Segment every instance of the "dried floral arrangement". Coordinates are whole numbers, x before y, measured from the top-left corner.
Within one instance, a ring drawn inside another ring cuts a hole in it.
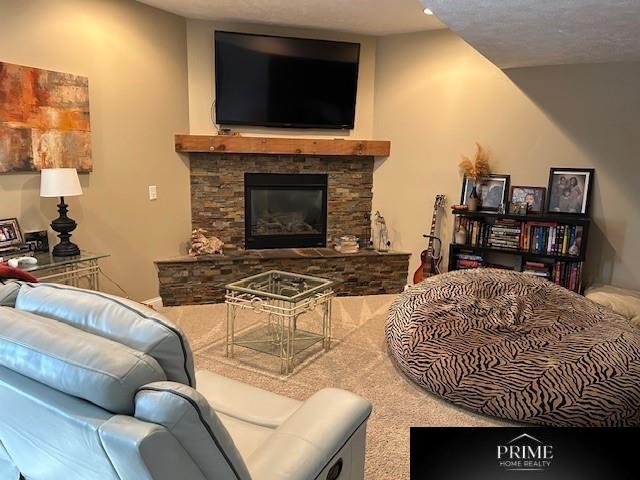
[[[459,164],[460,171],[467,177],[473,180],[475,185],[479,179],[489,176],[491,172],[489,161],[489,154],[487,150],[483,148],[480,144],[476,142],[477,151],[472,159],[466,156],[462,156],[462,160]]]

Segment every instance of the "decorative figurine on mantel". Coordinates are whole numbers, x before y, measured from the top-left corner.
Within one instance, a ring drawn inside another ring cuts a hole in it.
[[[224,244],[221,240],[214,236],[210,237],[206,237],[207,229],[197,228],[192,231],[191,240],[191,247],[189,250],[189,255],[193,256],[217,254],[222,254]]]
[[[380,212],[376,210],[374,219],[375,229],[375,234],[373,240],[375,250],[382,252],[386,252],[389,250],[390,242],[388,238],[388,231],[385,219],[380,213]]]

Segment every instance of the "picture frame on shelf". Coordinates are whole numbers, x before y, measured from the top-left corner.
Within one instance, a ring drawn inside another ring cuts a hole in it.
[[[494,213],[504,212],[504,207],[507,201],[507,195],[509,191],[510,179],[510,175],[498,174],[492,174],[487,177],[480,178],[475,185],[477,193],[481,203],[480,211],[485,212],[496,212]],[[470,178],[465,176],[463,180],[461,198],[461,203],[466,204],[470,196],[475,182]]]
[[[14,248],[20,246],[24,243],[22,232],[19,226],[18,220],[15,218],[0,219],[0,249],[5,249]]]
[[[523,214],[529,213],[538,214],[544,213],[545,209],[546,188],[544,187],[526,186],[512,185],[510,189],[510,205],[514,206],[518,204],[526,204],[527,206],[526,210]]]
[[[519,215],[527,215],[528,211],[528,204],[525,202],[510,202],[509,208],[509,212],[510,214]]]
[[[48,235],[46,230],[41,231],[24,232],[24,243],[28,246],[30,251],[35,252],[49,252],[49,248]]]
[[[557,214],[582,215],[585,216],[589,214],[590,202],[593,178],[595,173],[595,169],[589,168],[567,168],[551,167],[549,177],[548,192],[545,211],[548,213]]]

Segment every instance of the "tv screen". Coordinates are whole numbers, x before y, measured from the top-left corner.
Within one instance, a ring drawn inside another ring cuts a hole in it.
[[[215,35],[215,51],[216,123],[223,125],[242,125],[315,128],[350,129],[354,128],[354,121],[360,44],[352,43],[245,34],[217,31]]]

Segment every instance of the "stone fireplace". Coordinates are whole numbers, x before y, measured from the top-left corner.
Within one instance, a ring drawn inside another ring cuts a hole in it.
[[[318,247],[326,247],[327,237],[327,174],[290,174],[268,173],[245,173],[244,188],[245,248],[251,249]]]
[[[364,295],[400,292],[407,280],[409,254],[400,252],[378,252],[366,249],[364,243],[370,233],[374,156],[361,153],[366,146],[355,141],[303,140],[315,148],[322,144],[333,150],[329,156],[299,152],[291,154],[239,153],[221,151],[237,143],[250,144],[251,149],[260,150],[270,142],[283,149],[288,149],[292,139],[273,139],[202,137],[185,137],[179,147],[189,153],[191,176],[191,212],[193,228],[203,228],[225,242],[224,254],[195,257],[188,256],[156,261],[161,296],[165,305],[178,305],[222,302],[224,298],[226,284],[247,276],[275,269],[330,278],[337,282],[335,289],[339,295]],[[362,249],[357,254],[341,254],[332,249],[332,238],[343,235],[355,235],[361,239]],[[334,152],[351,145],[355,145],[354,154]],[[221,145],[212,146],[214,141]]]
[[[314,245],[290,245],[279,244],[278,248],[311,246],[318,247],[331,246],[329,242],[336,236],[355,235],[364,239],[370,229],[368,217],[372,207],[373,169],[374,159],[370,156],[349,156],[343,157],[327,156],[197,153],[191,153],[190,157],[191,179],[191,211],[193,228],[204,228],[224,242],[226,251],[250,248],[272,248],[246,244],[247,223],[252,221],[245,214],[247,206],[247,179],[268,185],[272,181],[271,189],[289,190],[292,196],[279,196],[278,201],[291,200],[318,201],[317,190],[325,188],[320,186],[326,177],[326,227],[322,239],[317,239]],[[287,180],[298,186],[286,186]],[[316,190],[316,194],[310,194],[308,190]],[[284,185],[274,185],[278,182]]]

